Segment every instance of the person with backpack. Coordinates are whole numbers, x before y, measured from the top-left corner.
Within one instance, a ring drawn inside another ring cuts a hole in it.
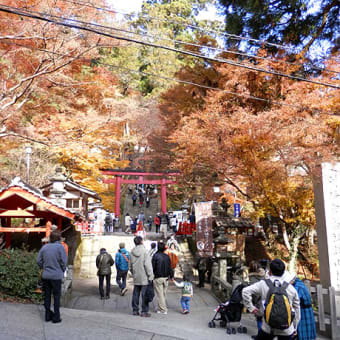
[[[97,273],[99,280],[99,291],[101,299],[109,299],[110,297],[110,291],[111,283],[110,285],[111,277],[111,267],[114,263],[114,261],[111,255],[107,252],[105,248],[101,248],[100,250],[100,254],[97,256],[96,261],[96,266],[98,270]],[[106,280],[106,294],[104,298],[104,295],[104,277]]]
[[[174,284],[179,288],[182,288],[181,297],[182,314],[189,314],[190,312],[190,302],[193,295],[193,286],[189,279],[184,275],[183,277],[183,281],[179,283],[175,280],[173,280]]]
[[[122,297],[127,291],[126,284],[126,280],[127,276],[130,258],[129,252],[125,249],[125,243],[121,242],[119,245],[119,249],[115,257],[115,261],[117,273],[116,278],[117,285],[119,286],[121,293]]]
[[[300,320],[300,302],[298,294],[294,287],[290,284],[284,281],[285,265],[280,259],[275,259],[270,264],[269,279],[261,280],[243,289],[242,294],[244,304],[250,312],[257,316],[259,309],[255,307],[252,300],[252,296],[257,295],[265,302],[264,311],[264,318],[261,329],[256,337],[256,340],[271,340],[276,337],[280,340],[290,340],[292,336],[296,333],[297,327]]]

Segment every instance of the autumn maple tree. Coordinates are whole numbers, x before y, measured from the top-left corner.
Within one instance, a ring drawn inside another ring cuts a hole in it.
[[[299,240],[306,230],[315,226],[315,216],[313,206],[313,179],[317,174],[321,162],[336,160],[339,156],[339,129],[340,123],[339,90],[273,76],[250,70],[246,70],[223,64],[210,65],[210,74],[215,74],[214,82],[216,90],[205,91],[190,85],[178,85],[163,96],[164,101],[161,106],[164,116],[169,117],[170,112],[176,112],[174,123],[176,128],[167,139],[173,146],[173,167],[179,169],[185,178],[184,182],[198,185],[208,188],[213,186],[217,176],[220,182],[232,185],[244,199],[252,202],[254,209],[252,213],[253,218],[265,217],[269,214],[278,219],[283,231],[285,244],[290,253],[291,269],[295,266]],[[292,72],[291,65],[282,63],[275,68],[286,73]],[[322,80],[335,84],[337,79],[328,73],[323,73]],[[193,80],[194,70],[183,74],[186,80]],[[173,101],[173,92],[180,93],[181,103]],[[338,67],[332,60],[327,66],[336,71]],[[200,98],[200,105],[193,105],[196,98]],[[259,63],[263,68],[265,60]]]

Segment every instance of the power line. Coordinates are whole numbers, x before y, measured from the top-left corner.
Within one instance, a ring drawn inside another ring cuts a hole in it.
[[[63,20],[70,21],[91,26],[95,26],[103,28],[107,28],[105,26],[83,22],[77,20],[36,12],[27,11],[4,5],[0,5],[0,11],[6,12],[12,14],[19,15],[52,23],[63,26],[87,31],[119,40],[123,40],[156,48],[159,48],[174,52],[180,53],[194,57],[201,58],[205,60],[224,63],[234,66],[248,69],[278,76],[307,82],[339,89],[339,86],[328,83],[321,82],[308,79],[302,77],[294,76],[279,72],[266,70],[264,69],[238,63],[230,60],[199,55],[199,54],[188,51],[152,43],[115,35],[99,31],[89,27],[86,27],[68,23],[64,21],[57,21],[46,17],[52,17]]]
[[[294,48],[278,44],[272,43],[257,39],[244,37],[237,35],[205,28],[200,27],[195,25],[183,23],[179,21],[173,20],[167,20],[160,18],[150,16],[146,13],[141,12],[141,14],[149,19],[158,21],[166,23],[171,23],[189,27],[192,28],[207,32],[220,34],[233,39],[234,40],[246,40],[256,42],[262,45],[264,44],[270,46],[292,51],[295,53]],[[72,0],[59,0],[59,1],[71,3],[80,5],[92,8],[110,13],[126,15],[131,17],[133,15],[130,13],[125,13],[121,11],[117,10],[113,10],[107,7],[100,7]]]
[[[95,60],[95,63],[101,65],[122,70],[147,76],[151,76],[156,78],[160,78],[169,81],[173,81],[184,84],[188,85],[192,85],[201,88],[205,88],[203,89],[218,91],[233,95],[240,97],[243,97],[268,103],[277,105],[290,107],[295,108],[302,110],[304,110],[307,108],[302,106],[297,105],[284,103],[278,101],[257,97],[249,94],[241,94],[234,92],[218,88],[200,84],[175,78],[172,78],[138,70],[134,70],[129,68],[124,67],[110,64]],[[53,54],[64,57],[71,57],[71,55],[64,54],[34,47],[32,47],[16,43],[10,42],[4,42],[2,43],[15,45],[23,47],[28,49],[40,51]],[[86,62],[93,62],[93,59],[79,58],[77,59]],[[330,114],[323,111],[321,111],[326,114]]]
[[[258,59],[263,60],[268,60],[273,62],[295,66],[303,66],[303,64],[290,62],[274,58],[257,56],[252,54],[249,54],[242,52],[213,47],[206,45],[196,44],[179,40],[172,39],[163,37],[161,40],[165,40],[173,42],[190,46],[206,48],[212,50],[243,56],[250,58]],[[142,12],[143,16],[148,18],[152,20],[155,20],[167,23],[174,23],[193,28],[197,29],[201,31],[212,33],[212,32],[220,34],[229,36],[230,34],[224,32],[220,32],[215,30],[207,29],[189,24],[181,23],[178,21],[170,21],[155,17],[151,17],[146,15]],[[72,0],[58,0],[60,1],[75,4],[81,6],[92,8],[101,11],[117,14],[121,14],[131,16],[131,14],[124,13],[117,10],[113,10],[106,7],[100,7]],[[140,34],[136,32],[110,27],[111,29],[146,37],[158,38],[160,37],[150,34]],[[264,43],[278,47],[287,48],[287,46],[273,44],[250,38],[234,35],[231,36],[238,37],[239,40],[255,40],[259,42]],[[323,68],[308,64],[308,67],[315,70],[332,73],[339,74],[340,72]]]

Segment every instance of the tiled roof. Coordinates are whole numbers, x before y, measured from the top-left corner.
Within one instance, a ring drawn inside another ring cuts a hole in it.
[[[4,188],[0,191],[0,195],[5,191],[13,187],[18,187],[30,193],[44,201],[59,208],[64,210],[65,211],[74,215],[74,213],[70,210],[61,205],[60,205],[49,199],[45,197],[39,189],[32,186],[25,182],[19,177],[15,177],[9,185],[5,188]]]

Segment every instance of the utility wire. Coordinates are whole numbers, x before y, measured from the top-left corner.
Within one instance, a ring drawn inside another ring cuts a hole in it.
[[[190,24],[182,23],[178,21],[167,20],[155,17],[151,17],[147,15],[142,12],[143,17],[147,17],[149,19],[164,22],[168,24],[173,23],[192,28],[202,31],[211,33],[215,33],[229,37],[231,36],[235,39],[242,40],[256,41],[262,44],[272,45],[276,47],[287,49],[291,49],[292,48],[282,45],[274,44],[255,39],[235,35],[227,34],[229,33],[204,28]],[[195,44],[178,40],[175,40],[167,38],[162,38],[162,40],[166,40],[190,46],[200,47],[207,48],[211,50],[219,51],[247,57],[252,58],[263,60],[269,60],[273,62],[298,66],[303,66],[303,64],[290,62],[268,57],[262,57],[254,55],[241,52],[208,46],[207,45]],[[106,7],[99,7],[94,5],[72,0],[58,0],[60,1],[75,4],[81,6],[92,8],[101,11],[117,14],[132,16],[132,14],[121,12],[117,10],[113,10]],[[307,64],[310,69],[327,72],[339,74],[340,72],[334,71],[329,69]],[[155,38],[155,37],[159,38],[159,36],[145,34],[144,36],[149,36]],[[138,35],[142,35],[131,31],[126,31]]]
[[[128,68],[116,65],[114,65],[95,60],[95,63],[101,65],[126,71],[133,73],[137,73],[143,75],[163,79],[168,81],[172,81],[184,84],[191,85],[201,88],[222,92],[240,97],[244,97],[250,99],[256,100],[282,106],[285,106],[295,108],[302,110],[304,110],[307,108],[299,105],[283,103],[278,101],[257,97],[249,94],[241,94],[218,88],[200,84],[175,78],[172,78],[138,70],[135,70]],[[33,47],[11,42],[1,42],[3,43],[23,47],[28,49],[40,51],[53,54],[64,57],[71,57],[71,55],[59,53],[44,49]],[[80,61],[92,63],[94,59],[79,58]],[[322,111],[322,113],[329,114],[329,113]]]
[[[219,34],[225,36],[234,40],[246,40],[258,43],[262,45],[264,44],[270,46],[292,51],[295,53],[295,50],[291,47],[278,44],[272,43],[257,39],[244,37],[237,35],[219,31],[211,29],[204,28],[191,24],[187,24],[179,21],[173,20],[168,20],[160,18],[150,16],[146,13],[141,12],[142,16],[149,19],[158,21],[163,22],[168,24],[170,23],[185,26],[202,31]],[[111,9],[107,7],[100,7],[73,0],[59,0],[59,1],[71,3],[80,5],[92,8],[110,13],[126,15],[132,17],[134,14],[129,13],[125,13],[121,11]]]
[[[209,57],[210,56],[204,56],[188,51],[152,43],[115,35],[93,29],[91,26],[95,26],[103,28],[107,28],[105,26],[83,22],[73,19],[65,18],[37,12],[33,12],[4,5],[0,5],[0,11],[6,12],[12,14],[19,15],[56,24],[59,25],[77,29],[85,30],[90,32],[119,40],[123,40],[156,48],[159,48],[174,52],[180,53],[194,57],[200,58],[205,60],[224,63],[234,66],[275,75],[288,78],[307,82],[339,89],[339,86],[331,84],[312,80],[279,72],[266,70],[267,69],[253,67],[225,59]],[[86,27],[68,23],[65,20],[87,25],[91,27]],[[57,21],[47,17],[53,17],[64,21]]]
[[[145,37],[150,37],[150,38],[162,40],[193,47],[205,48],[214,51],[224,52],[232,54],[246,57],[252,59],[258,59],[282,64],[286,64],[294,66],[298,66],[300,67],[304,65],[300,63],[295,63],[268,57],[263,57],[245,53],[206,45],[192,43],[166,37],[153,34],[143,34],[135,32],[130,30],[118,28],[110,26],[106,26],[98,25],[98,26],[117,31],[135,35]],[[115,11],[75,1],[67,0],[58,0],[60,1],[67,2],[92,8],[99,10],[102,10],[111,12],[116,13]],[[307,65],[310,69],[314,69],[320,71],[338,74],[340,74],[339,72],[325,68],[322,68],[311,65]]]

